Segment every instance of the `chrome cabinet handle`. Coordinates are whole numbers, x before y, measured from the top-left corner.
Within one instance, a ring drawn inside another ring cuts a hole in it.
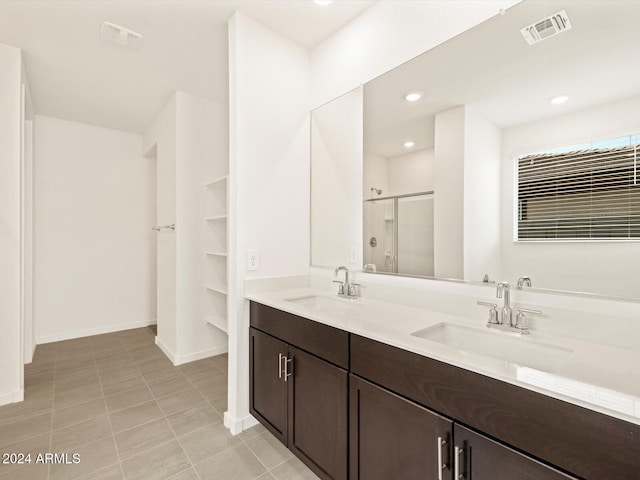
[[[293,359],[289,358],[285,356],[286,357],[282,357],[285,359],[284,366],[284,379],[286,383],[288,381],[288,377],[292,375],[292,372],[289,371],[289,364],[291,363],[292,367],[293,365]]]
[[[447,443],[445,439],[444,441],[440,435],[437,439],[437,447],[438,469],[438,480],[443,480],[442,473],[447,468],[447,464],[443,462],[443,448]]]
[[[455,446],[454,451],[454,480],[458,480],[462,478],[464,477],[460,474],[460,458],[463,454],[463,449],[461,449],[457,446]]]
[[[283,358],[287,358],[285,356],[280,353],[279,354],[278,372],[278,376],[281,380],[282,378],[283,369],[282,366],[282,362]]]

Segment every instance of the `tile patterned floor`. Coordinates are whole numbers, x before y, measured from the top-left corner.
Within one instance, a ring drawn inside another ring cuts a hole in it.
[[[0,464],[0,480],[257,480],[310,480],[318,478],[260,425],[234,437],[222,426],[222,414],[226,408],[227,388],[227,356],[222,355],[175,367],[154,344],[154,333],[149,327],[37,346],[34,362],[25,369],[25,402],[0,407],[0,453],[31,453],[32,463],[25,465]],[[79,464],[35,464],[37,453],[64,453],[81,455]]]

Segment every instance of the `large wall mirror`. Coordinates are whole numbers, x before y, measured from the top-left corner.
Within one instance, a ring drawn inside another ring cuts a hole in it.
[[[527,276],[534,288],[582,292],[640,299],[640,184],[640,171],[635,153],[640,136],[640,62],[636,61],[640,47],[640,1],[584,1],[527,0],[364,85],[362,184],[350,197],[360,196],[360,217],[344,220],[362,225],[359,257],[365,270],[388,274],[411,275],[479,282],[504,280],[514,283]],[[312,251],[312,264],[331,266],[343,263],[348,245],[343,245],[342,258],[325,255],[320,261]]]

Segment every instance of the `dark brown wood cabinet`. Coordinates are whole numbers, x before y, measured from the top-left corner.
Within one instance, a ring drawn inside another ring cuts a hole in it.
[[[457,472],[459,480],[577,480],[572,477],[475,432],[457,424],[454,427],[455,448],[453,454],[458,456],[457,461],[454,457],[454,468]]]
[[[350,375],[350,480],[379,480],[400,479],[404,480],[451,479],[451,443],[453,422],[391,392],[355,376]]]
[[[309,321],[263,306],[252,308],[250,335],[250,411],[258,420],[323,480],[348,480],[348,371],[339,364],[348,365],[348,333],[315,323],[313,333],[300,329],[300,324]],[[328,361],[315,354],[324,352],[334,362]],[[300,348],[300,344],[304,345],[308,350]]]

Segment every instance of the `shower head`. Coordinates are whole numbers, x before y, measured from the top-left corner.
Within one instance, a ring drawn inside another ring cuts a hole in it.
[[[381,195],[382,193],[382,189],[378,189],[378,188],[373,187],[370,189],[373,193],[374,191],[377,195]]]

